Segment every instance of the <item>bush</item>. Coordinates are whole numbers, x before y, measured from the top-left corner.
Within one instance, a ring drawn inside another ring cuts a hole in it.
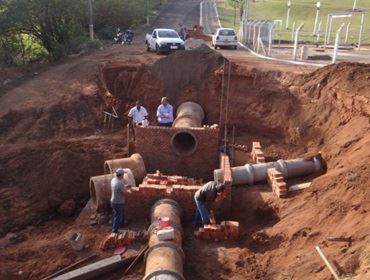
[[[96,36],[99,38],[103,40],[113,40],[113,39],[115,36],[116,35],[115,28],[111,27],[112,26],[109,26],[101,28],[98,31],[97,29]]]

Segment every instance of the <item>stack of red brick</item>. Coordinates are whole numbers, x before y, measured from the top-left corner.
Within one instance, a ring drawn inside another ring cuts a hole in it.
[[[217,241],[231,239],[237,239],[239,236],[239,222],[235,221],[224,221],[220,223],[222,224],[204,225],[206,226],[200,228],[196,231],[194,233],[198,238],[206,240],[212,240]]]
[[[174,185],[182,185],[187,186],[202,185],[202,180],[198,180],[191,178],[190,178],[183,176],[171,176],[163,175],[158,169],[157,172],[153,174],[147,174],[143,181],[143,184],[152,185],[150,184],[159,185],[171,186]]]
[[[124,246],[129,245],[136,242],[143,242],[147,240],[147,233],[144,229],[144,231],[139,231],[123,230],[125,231],[121,231],[118,233],[112,233],[107,237],[104,239],[100,246],[101,249],[104,250],[116,248],[120,246]]]
[[[271,187],[273,192],[279,197],[286,197],[288,193],[288,190],[287,185],[284,179],[283,174],[274,168],[270,168],[267,172],[267,179],[268,183]]]
[[[264,163],[266,162],[265,159],[260,142],[252,142],[252,148],[251,155],[253,159],[256,163]]]

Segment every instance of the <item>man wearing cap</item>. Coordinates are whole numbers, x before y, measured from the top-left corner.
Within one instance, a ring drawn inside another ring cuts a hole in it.
[[[113,215],[112,232],[117,233],[120,227],[123,226],[125,221],[124,208],[125,199],[124,194],[126,192],[131,192],[129,183],[124,179],[124,175],[125,171],[121,168],[118,168],[115,173],[115,177],[111,181],[111,188],[112,192],[111,197],[111,206],[113,210]]]
[[[168,103],[168,99],[167,97],[163,97],[161,100],[161,105],[158,106],[157,110],[157,114],[158,125],[162,127],[171,127],[173,122],[173,106]]]
[[[222,195],[225,188],[224,184],[218,183],[214,181],[210,181],[204,185],[195,193],[194,198],[196,205],[196,214],[195,218],[194,223],[196,227],[202,226],[210,223],[209,210],[212,204],[218,197]]]

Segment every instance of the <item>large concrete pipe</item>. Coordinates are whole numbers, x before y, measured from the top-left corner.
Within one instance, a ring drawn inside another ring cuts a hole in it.
[[[257,182],[265,181],[267,178],[267,170],[271,168],[275,168],[283,174],[284,178],[292,178],[311,174],[319,171],[323,169],[323,164],[320,156],[316,156],[309,160],[305,159],[279,160],[275,162],[262,163],[256,164],[247,164],[243,166],[233,167],[232,170],[232,175],[233,185],[238,185],[247,184],[251,185]],[[223,178],[223,169],[218,169],[214,171],[214,180],[218,181]]]
[[[202,108],[199,104],[192,102],[184,102],[178,107],[177,111],[176,118],[173,123],[173,127],[200,127],[202,126],[202,122],[204,118],[204,112]]]
[[[154,204],[151,211],[151,219],[152,225],[150,226],[148,231],[149,235],[149,249],[145,256],[146,262],[145,276],[144,276],[143,280],[184,280],[183,271],[184,254],[181,248],[182,239],[181,214],[182,216],[181,209],[177,202],[171,199],[161,199]],[[168,240],[162,241],[157,238],[156,229],[158,226],[158,222],[161,217],[169,217],[172,225],[175,231],[175,238],[172,240]]]
[[[180,128],[186,128],[183,130],[178,132],[172,137],[171,142],[172,147],[175,153],[179,155],[188,155],[192,154],[195,150],[197,146],[197,140],[195,136],[188,128],[201,127],[204,116],[204,112],[202,108],[199,104],[192,102],[184,102],[178,107],[176,118],[173,123],[173,127]]]
[[[117,168],[127,168],[131,170],[137,183],[140,184],[146,175],[146,171],[145,166],[143,159],[140,154],[136,153],[134,154],[133,154],[129,157],[125,158],[115,159],[105,161],[104,165],[104,169],[106,174],[108,173],[110,174],[114,173]]]
[[[90,192],[90,196],[93,202],[97,207],[99,209],[110,202],[111,194],[111,181],[115,174],[106,174],[108,175],[95,176],[90,178],[89,186]],[[125,170],[124,178],[132,187],[136,187],[134,176],[131,170],[125,167],[124,172]]]

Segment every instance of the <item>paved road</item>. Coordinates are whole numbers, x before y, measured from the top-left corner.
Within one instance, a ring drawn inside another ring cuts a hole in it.
[[[215,1],[213,0],[206,0],[201,2],[200,7],[200,23],[204,28],[204,32],[210,34],[215,33],[216,29],[220,27],[220,22],[218,16],[218,14]]]

